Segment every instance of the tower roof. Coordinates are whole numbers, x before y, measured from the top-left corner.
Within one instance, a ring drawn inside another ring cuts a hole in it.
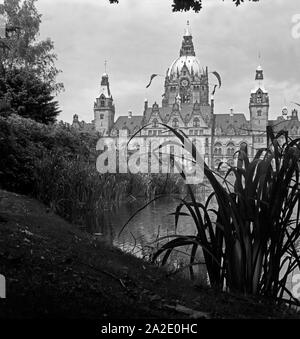
[[[189,22],[188,20],[187,24],[187,28],[186,26],[185,32],[183,37],[182,46],[180,50],[180,56],[195,56],[195,52],[193,43],[192,39],[192,35],[190,31]]]
[[[263,70],[261,65],[259,65],[256,70],[255,81],[255,85],[251,92],[252,94],[257,92],[260,89],[263,93],[267,93],[267,92],[264,86],[264,79]]]
[[[187,21],[187,25],[185,29],[184,36],[188,37],[186,36],[192,36],[190,28],[189,21]]]
[[[101,84],[100,96],[103,95],[107,98],[112,98],[109,86],[109,80],[107,72],[102,75]]]
[[[189,22],[188,20],[187,25],[183,38],[182,45],[180,50],[180,54],[179,58],[175,59],[171,65],[169,69],[167,74],[168,76],[180,74],[181,71],[183,67],[187,67],[188,70],[191,74],[192,72],[196,75],[200,75],[201,71],[200,63],[196,56],[195,52],[191,33],[190,28]]]

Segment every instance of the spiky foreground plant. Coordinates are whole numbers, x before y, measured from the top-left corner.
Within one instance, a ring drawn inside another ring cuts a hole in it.
[[[285,294],[290,297],[290,303],[299,303],[286,286],[288,278],[296,268],[300,268],[300,261],[297,246],[300,235],[299,214],[300,216],[299,199],[300,195],[299,180],[300,139],[294,140],[289,139],[286,132],[280,132],[275,136],[271,128],[268,128],[268,148],[259,150],[251,162],[247,154],[247,150],[242,148],[238,152],[238,162],[236,167],[230,167],[224,177],[220,180],[220,175],[204,164],[204,172],[213,190],[205,204],[199,203],[196,199],[191,186],[188,186],[189,198],[182,199],[174,212],[176,226],[179,218],[188,215],[181,210],[185,207],[193,220],[197,231],[197,235],[185,236],[175,235],[172,239],[162,245],[155,255],[154,260],[162,255],[162,263],[165,264],[173,250],[183,246],[191,246],[190,263],[189,267],[192,277],[197,249],[202,248],[211,287],[247,294],[266,296],[278,300],[283,300]],[[163,126],[172,131],[184,147],[189,146],[190,154],[196,162],[201,156],[195,146],[183,132],[163,124]],[[227,178],[230,173],[234,173],[235,185],[230,184]],[[215,197],[217,207],[210,202]],[[284,143],[280,145],[279,139],[284,139]],[[183,171],[181,175],[185,178]]]

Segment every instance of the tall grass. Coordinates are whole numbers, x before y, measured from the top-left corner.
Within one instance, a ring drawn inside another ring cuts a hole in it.
[[[192,217],[196,228],[196,235],[175,235],[171,240],[164,238],[160,239],[163,243],[154,256],[154,260],[161,256],[163,264],[167,263],[169,257],[174,250],[184,246],[190,246],[190,273],[193,278],[197,249],[202,249],[211,286],[218,289],[268,297],[277,300],[283,300],[285,295],[289,295],[289,302],[299,304],[287,287],[287,279],[296,268],[300,268],[300,261],[297,246],[300,236],[300,229],[299,218],[300,213],[299,202],[300,195],[299,178],[300,139],[291,140],[285,131],[274,135],[272,129],[268,127],[268,148],[260,149],[252,160],[249,159],[246,148],[241,148],[236,155],[238,159],[237,166],[229,168],[226,174],[222,177],[204,164],[204,173],[210,184],[213,191],[204,203],[197,202],[191,185],[186,185],[189,193],[187,198],[181,200],[174,213],[176,227],[179,219],[188,215]],[[164,127],[172,131],[182,145],[190,149],[190,154],[195,163],[202,156],[186,135],[182,132],[163,124]],[[227,178],[233,172],[236,182],[232,185]],[[282,146],[278,140],[284,138]],[[186,179],[185,175],[182,171],[181,176]],[[184,207],[189,213],[183,212]],[[213,197],[216,203],[212,204]]]
[[[96,133],[88,134],[81,133],[75,129],[63,124],[44,125],[29,119],[22,118],[16,115],[12,115],[8,118],[0,117],[0,151],[1,155],[0,170],[0,187],[6,189],[35,197],[49,206],[57,213],[69,221],[81,225],[90,232],[97,232],[104,228],[104,215],[108,210],[117,209],[119,205],[130,197],[141,197],[147,200],[164,191],[173,192],[177,190],[177,177],[172,177],[165,186],[165,180],[157,175],[145,174],[133,175],[129,174],[99,174],[96,169],[96,144],[99,137]]]
[[[40,200],[50,206],[53,211],[62,216],[69,221],[84,226],[89,232],[99,232],[102,226],[103,215],[108,209],[116,208],[125,197],[127,191],[128,181],[123,178],[119,178],[114,175],[106,174],[101,175],[82,159],[67,159],[62,155],[58,153],[52,153],[36,161],[34,174],[35,173],[36,182],[34,195]]]

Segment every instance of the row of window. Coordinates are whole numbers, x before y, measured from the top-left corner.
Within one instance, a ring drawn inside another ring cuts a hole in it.
[[[191,135],[198,136],[203,135],[203,130],[189,130],[189,135]]]
[[[165,130],[148,130],[148,136],[164,135],[168,135],[173,133]],[[204,133],[204,131],[200,129],[201,130],[189,130],[189,135],[192,136],[202,136]]]
[[[170,92],[176,92],[177,88],[175,86],[171,86],[170,90],[172,91]],[[192,87],[194,88],[193,89],[198,91],[200,90],[200,86],[196,85]],[[205,86],[201,86],[201,90],[204,91],[205,91]]]
[[[163,135],[168,135],[169,132],[168,132],[161,130],[148,130],[148,136],[152,136]]]
[[[227,156],[233,156],[235,152],[235,149],[233,148],[227,148],[226,152]],[[217,155],[222,155],[222,148],[215,147],[214,150],[214,154]]]
[[[227,156],[233,156],[237,149],[233,143],[229,143],[224,151],[227,151],[225,152]],[[223,153],[223,148],[221,143],[216,143],[214,146],[214,155],[222,155]],[[245,142],[244,144],[247,146],[247,145]]]
[[[193,119],[193,127],[200,127],[200,119],[196,117],[196,118]],[[179,120],[176,118],[174,118],[171,123],[172,127],[179,127]],[[155,128],[159,127],[158,126],[158,121],[157,119],[153,119],[152,123],[152,127]]]
[[[265,142],[265,138],[263,137],[255,137],[254,140],[256,143],[264,143]]]

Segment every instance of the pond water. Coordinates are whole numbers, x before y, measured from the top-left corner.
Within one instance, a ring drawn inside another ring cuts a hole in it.
[[[177,206],[180,202],[180,196],[170,196],[161,198],[153,202],[135,216],[128,224],[119,235],[119,233],[124,225],[130,218],[133,214],[147,203],[144,201],[138,200],[124,204],[114,211],[110,211],[105,214],[103,222],[104,227],[101,233],[105,236],[107,241],[125,251],[133,254],[138,257],[148,259],[158,247],[157,239],[166,236],[171,236],[175,234],[179,235],[196,235],[196,230],[192,218],[188,216],[181,216],[175,230],[175,216],[170,214],[175,212]],[[174,269],[184,266],[188,264],[190,248],[181,247],[179,250],[174,252],[170,258],[169,263],[169,268]],[[198,265],[201,267],[195,267],[195,273],[203,272],[200,278],[206,280],[206,271],[202,265]],[[197,261],[202,262],[202,249],[197,252]],[[105,230],[109,229],[110,233],[106,235]],[[188,212],[184,207],[181,212]]]
[[[102,222],[103,228],[100,232],[107,242],[116,246],[122,250],[130,253],[138,257],[148,260],[158,247],[157,239],[164,236],[181,235],[195,235],[196,231],[194,223],[191,217],[187,216],[180,216],[177,228],[175,230],[175,216],[170,214],[175,212],[177,206],[180,202],[180,196],[171,196],[169,197],[164,197],[151,203],[136,215],[128,224],[119,235],[119,233],[124,225],[133,215],[137,211],[145,205],[146,201],[137,200],[122,205],[115,210],[106,212]],[[179,251],[175,251],[171,256],[168,262],[168,268],[171,270],[177,270],[189,264],[189,258],[190,248],[181,247]],[[202,250],[198,249],[195,261],[201,263],[194,267],[195,277],[201,284],[207,284],[207,273],[204,263]],[[292,290],[292,275],[287,280],[287,286],[290,291]],[[185,276],[189,276],[189,270],[187,268],[179,271]],[[298,268],[293,274],[300,274]],[[184,207],[181,212],[188,212]]]

